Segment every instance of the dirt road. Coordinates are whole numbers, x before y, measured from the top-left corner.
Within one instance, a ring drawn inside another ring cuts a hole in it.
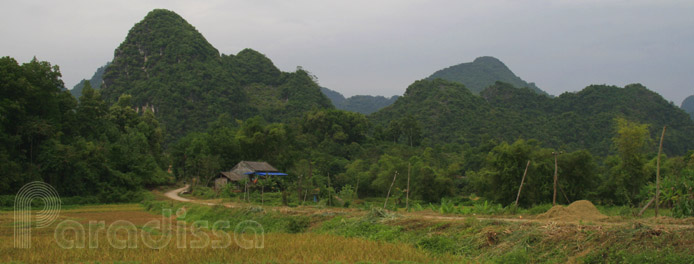
[[[177,201],[186,202],[191,202],[192,200],[185,198],[179,196],[178,194],[189,188],[189,185],[185,185],[184,187],[177,189],[171,190],[165,193],[164,195],[169,198]]]
[[[425,213],[421,212],[396,212],[398,214],[409,217],[413,217],[433,220],[456,221],[463,221],[471,217],[481,220],[511,222],[538,222],[545,223],[549,222],[570,223],[578,223],[578,220],[574,221],[557,220],[549,219],[538,219],[534,216],[528,216],[516,218],[516,216],[508,217],[491,217],[479,215],[477,216],[473,215],[457,216],[442,215],[432,212]],[[305,206],[296,207],[278,206],[268,206],[267,209],[277,211],[282,213],[297,214],[353,213],[356,214],[365,214],[363,210],[351,208],[321,208],[321,209]],[[168,198],[173,200],[211,206],[220,205],[229,208],[241,208],[246,207],[250,204],[238,203],[231,203],[213,202],[202,200],[196,200],[180,197],[179,194],[188,188],[189,184],[184,187],[168,191],[164,195]],[[667,227],[679,229],[682,228],[691,228],[692,224],[687,221],[681,221],[677,220],[672,223],[668,221],[661,221],[653,218],[651,219],[639,219],[642,224],[654,225],[660,227]],[[600,221],[592,223],[605,226],[632,224],[629,220],[614,220],[610,221]]]

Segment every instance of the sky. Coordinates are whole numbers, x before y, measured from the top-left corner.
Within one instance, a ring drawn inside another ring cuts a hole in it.
[[[349,96],[360,94],[390,96],[403,94],[408,85],[446,67],[471,61],[480,56],[493,56],[501,60],[517,75],[553,95],[578,91],[591,84],[605,84],[621,86],[632,83],[640,83],[678,105],[694,91],[694,1],[590,0],[463,1],[375,0],[325,1],[321,0],[184,1],[86,0],[68,1],[0,0],[0,56],[11,56],[23,64],[34,57],[59,65],[66,86],[70,88],[82,79],[90,78],[96,69],[112,59],[114,50],[125,38],[129,29],[154,8],[164,8],[178,13],[204,35],[209,42],[223,54],[235,54],[245,48],[251,48],[265,54],[283,71],[294,71],[298,65],[316,75],[320,84]]]

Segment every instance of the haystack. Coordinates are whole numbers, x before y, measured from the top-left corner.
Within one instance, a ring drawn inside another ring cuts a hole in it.
[[[538,219],[558,220],[563,221],[595,221],[604,220],[608,217],[599,212],[597,208],[589,201],[585,200],[580,200],[574,202],[567,206],[556,205],[546,212],[537,216]]]

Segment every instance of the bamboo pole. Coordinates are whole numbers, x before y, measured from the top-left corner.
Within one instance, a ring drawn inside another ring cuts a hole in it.
[[[639,216],[640,217],[650,205],[654,202],[655,198],[654,196],[653,198],[651,198],[647,204],[640,210],[637,216]]]
[[[556,205],[557,184],[558,178],[558,167],[557,163],[558,155],[562,154],[564,152],[552,152],[555,158],[555,164],[554,179],[554,183],[553,202],[553,206]]]
[[[303,179],[304,175],[302,173],[299,178],[299,179],[297,187],[298,193],[298,197],[300,200],[302,195],[303,189],[302,191],[303,183]]]
[[[657,217],[659,212],[659,208],[660,180],[660,162],[662,149],[663,141],[667,126],[664,126],[663,129],[661,136],[657,160],[657,164],[656,185],[655,206],[655,216]]]
[[[530,164],[530,160],[528,160],[524,173],[522,177],[522,179],[517,196],[515,203],[516,207],[518,205],[519,199],[521,193],[522,187],[524,183],[524,180],[527,174],[528,169]]]
[[[406,201],[406,211],[409,211],[409,202],[410,184],[410,179],[411,165],[408,161],[408,171],[407,184]]]
[[[332,195],[333,195],[331,190],[332,188],[331,183],[330,174],[328,171],[327,175],[328,179],[328,202],[329,206],[333,206],[333,199]]]
[[[559,189],[560,191],[563,195],[567,201],[568,204],[571,204],[571,201],[570,201],[565,193],[561,187],[559,185]]]
[[[358,191],[360,180],[359,176],[357,174],[357,181],[354,193],[354,197],[352,198],[357,199],[358,199]]]
[[[388,192],[384,203],[384,207],[383,207],[385,210],[388,202],[389,196],[395,181],[397,176],[397,171],[395,171],[393,180],[388,190]]]

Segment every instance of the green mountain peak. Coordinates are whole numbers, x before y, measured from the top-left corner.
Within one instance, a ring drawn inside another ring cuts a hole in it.
[[[214,59],[219,58],[219,53],[203,36],[197,29],[176,13],[165,9],[155,9],[147,14],[144,19],[135,25],[130,31],[125,40],[116,51],[116,56],[121,52],[133,52],[137,51],[143,57],[143,61],[147,61],[161,57],[168,59],[167,62],[177,62],[178,59],[195,59],[199,60]]]
[[[137,109],[151,109],[166,129],[168,142],[174,141],[189,132],[204,130],[210,122],[223,115],[240,120],[259,115],[269,122],[280,122],[297,117],[314,108],[332,108],[330,101],[321,93],[319,87],[308,73],[301,70],[290,73],[281,72],[264,54],[251,49],[245,49],[235,55],[221,55],[195,28],[174,12],[168,10],[158,9],[152,11],[141,21],[134,25],[125,39],[115,51],[112,63],[106,67],[100,92],[107,102],[114,103],[124,94],[132,95],[130,102]]]
[[[540,89],[533,83],[528,83],[517,76],[501,61],[495,57],[487,56],[477,57],[473,62],[464,63],[448,67],[438,71],[431,75],[428,79],[433,79],[438,78],[463,84],[473,93],[478,94],[487,87],[493,85],[498,81],[508,83],[516,87],[526,87],[539,94],[548,95],[547,93]]]

